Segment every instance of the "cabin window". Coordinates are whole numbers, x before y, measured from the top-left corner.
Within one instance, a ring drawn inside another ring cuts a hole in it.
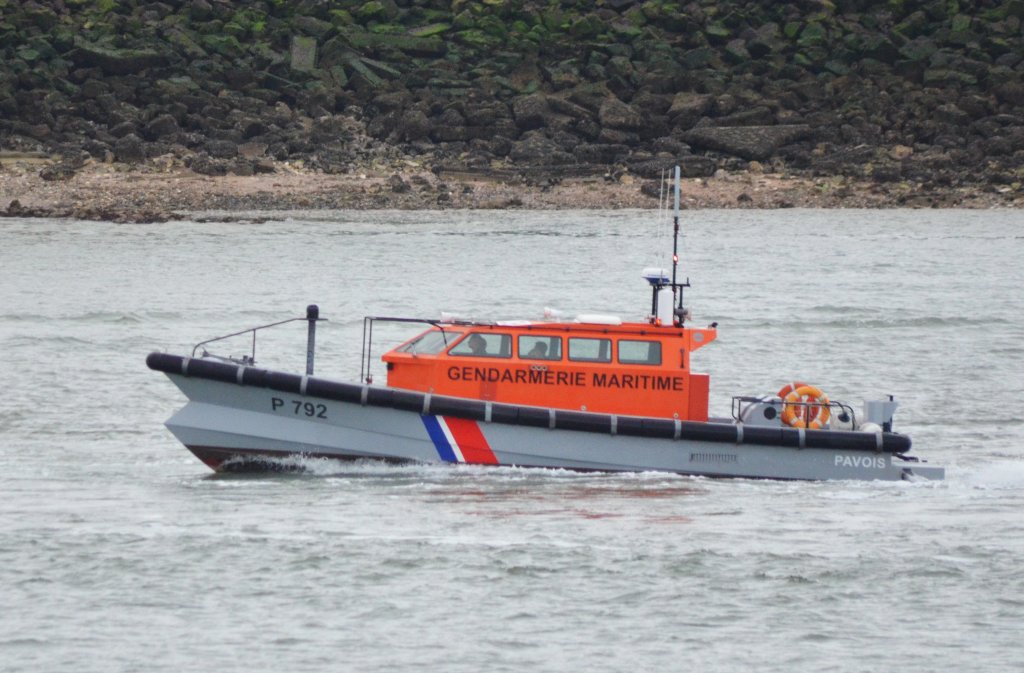
[[[561,360],[562,341],[560,337],[552,336],[520,336],[518,339],[518,351],[520,359],[557,360]]]
[[[661,343],[658,341],[652,341],[630,340],[623,339],[618,342],[618,359],[621,364],[661,365],[662,361]]]
[[[456,356],[464,356],[510,358],[512,341],[511,336],[507,334],[484,333],[472,332],[452,348],[449,353]]]
[[[453,331],[430,330],[402,346],[398,348],[398,352],[406,352],[416,354],[437,354],[456,341],[461,335],[462,331]]]
[[[603,339],[570,337],[569,342],[568,351],[570,360],[574,361],[589,362],[611,362],[611,339]]]

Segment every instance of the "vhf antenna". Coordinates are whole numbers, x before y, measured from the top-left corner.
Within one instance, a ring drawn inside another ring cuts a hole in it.
[[[678,251],[678,243],[680,227],[680,208],[681,174],[680,168],[677,164],[674,169],[675,190],[674,201],[674,213],[673,222],[674,226],[673,245],[673,257],[672,286],[674,291],[678,290],[678,297],[677,306],[674,312],[675,324],[683,325],[685,318],[685,311],[683,303],[683,288],[690,286],[688,277],[685,283],[677,283],[677,274],[679,258]]]

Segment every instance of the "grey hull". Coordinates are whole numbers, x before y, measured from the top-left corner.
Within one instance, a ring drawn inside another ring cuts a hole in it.
[[[717,477],[817,480],[840,479],[870,480],[943,479],[944,470],[886,449],[881,437],[864,433],[790,430],[765,436],[731,423],[684,424],[663,419],[638,419],[519,407],[515,417],[502,405],[486,405],[478,418],[469,412],[460,415],[459,400],[371,386],[359,386],[270,372],[255,377],[252,368],[193,360],[154,353],[149,366],[165,372],[190,401],[166,423],[173,434],[214,470],[255,464],[252,459],[312,456],[342,459],[373,459],[430,463],[457,462],[594,471],[660,471]],[[351,401],[312,394],[311,390],[328,390],[336,385]],[[779,445],[767,443],[778,435]]]

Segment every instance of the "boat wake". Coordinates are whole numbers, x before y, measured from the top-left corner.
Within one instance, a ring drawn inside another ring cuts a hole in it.
[[[398,482],[411,477],[421,481],[453,482],[466,478],[477,481],[483,478],[495,482],[531,482],[535,486],[584,485],[612,492],[626,488],[629,493],[639,489],[649,496],[664,488],[700,491],[704,479],[659,471],[627,472],[580,471],[561,469],[543,469],[515,466],[450,465],[413,462],[389,462],[370,458],[351,460],[295,454],[281,457],[261,456],[240,457],[224,463],[219,472],[205,476],[209,479],[270,478],[276,477],[370,479],[386,479]]]
[[[221,473],[237,475],[242,474],[259,474],[265,476],[269,474],[297,474],[318,477],[326,477],[342,475],[363,474],[376,476],[388,469],[394,470],[396,466],[387,464],[377,460],[347,460],[310,456],[299,454],[292,454],[280,457],[264,456],[238,456],[222,463],[219,469]]]
[[[1008,460],[985,465],[974,472],[966,475],[964,481],[969,485],[977,489],[1006,490],[1024,489],[1024,460]]]
[[[286,477],[298,476],[304,478],[391,478],[399,480],[411,476],[421,479],[436,476],[440,478],[450,478],[454,475],[449,465],[408,462],[392,462],[369,458],[343,459],[296,454],[278,457],[268,456],[247,456],[234,458],[221,464],[219,472],[208,476],[212,478],[235,478],[253,476],[264,478],[279,475]],[[495,469],[478,466],[460,465],[461,470],[489,474]],[[512,471],[517,468],[505,468]]]

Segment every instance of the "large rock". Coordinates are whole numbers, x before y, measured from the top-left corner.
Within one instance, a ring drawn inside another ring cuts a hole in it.
[[[79,66],[90,67],[99,67],[105,73],[111,75],[125,75],[138,73],[153,67],[165,66],[169,61],[167,56],[150,49],[115,49],[103,47],[83,41],[76,41],[76,47],[70,54],[71,60]]]
[[[601,125],[606,128],[630,131],[639,129],[643,124],[643,116],[636,108],[613,97],[604,101],[598,111],[598,115]]]
[[[709,112],[714,102],[713,96],[706,94],[700,94],[688,92],[681,92],[676,94],[668,111],[668,115],[675,125],[682,128],[690,128]]]
[[[142,131],[145,137],[150,140],[155,140],[167,136],[171,136],[179,132],[180,129],[177,122],[173,116],[169,114],[161,114],[156,117],[146,124]]]
[[[580,143],[574,148],[573,153],[576,158],[580,163],[589,164],[613,164],[621,161],[629,155],[630,151],[629,145],[618,144]]]
[[[114,146],[114,155],[117,161],[123,163],[140,163],[145,159],[146,155],[144,146],[140,138],[134,134],[130,134],[118,139]]]
[[[799,140],[810,134],[810,126],[803,124],[793,125],[729,127],[702,127],[693,129],[685,135],[686,142],[697,148],[720,151],[724,153],[751,160],[763,160],[772,156],[779,147]]]
[[[719,127],[734,126],[771,126],[775,121],[775,116],[768,107],[762,105],[749,108],[740,109],[729,114],[715,118],[712,124],[706,124]]]
[[[327,34],[333,27],[331,23],[312,16],[305,15],[295,16],[292,22],[292,26],[307,34],[319,38]]]
[[[76,167],[73,163],[67,162],[60,162],[42,168],[39,173],[39,177],[45,181],[64,181],[68,180],[74,176],[76,171]]]
[[[784,47],[784,43],[780,38],[780,30],[778,24],[773,22],[769,22],[756,29],[753,29],[743,35],[747,40],[746,48],[754,58],[761,58],[775,52],[781,51]]]
[[[509,156],[515,162],[524,164],[541,165],[566,164],[575,162],[573,156],[562,150],[556,142],[548,138],[541,131],[532,131],[523,135],[521,139],[513,144]]]
[[[416,109],[404,111],[398,119],[393,132],[400,141],[408,142],[422,140],[426,139],[429,135],[433,126],[430,120],[422,110]]]
[[[435,37],[421,37],[409,35],[381,34],[349,30],[344,33],[344,43],[358,50],[369,50],[399,51],[411,55],[437,57],[443,56],[447,50],[447,45],[442,39]]]
[[[435,123],[431,132],[431,136],[435,141],[442,142],[459,142],[471,139],[466,124],[465,118],[455,108],[448,108],[437,118]]]
[[[507,105],[501,103],[472,101],[468,103],[465,107],[464,113],[467,124],[478,126],[485,126],[492,125],[500,121],[509,121],[510,117],[510,111]]]
[[[294,36],[291,45],[291,59],[290,64],[292,70],[300,72],[309,72],[314,70],[316,66],[317,52],[317,41],[315,38],[302,36]]]
[[[681,169],[681,177],[708,177],[713,176],[717,168],[717,163],[714,159],[702,156],[689,155],[678,158],[678,164]]]
[[[1003,102],[1011,105],[1024,107],[1024,84],[1019,81],[1004,82],[995,87],[995,93],[999,100]]]
[[[210,156],[215,159],[227,159],[234,158],[238,153],[238,147],[237,143],[224,139],[226,140],[211,140],[205,144],[205,149]]]
[[[512,111],[517,127],[524,131],[545,127],[552,113],[546,97],[541,94],[532,94],[514,99],[512,103]]]
[[[600,107],[612,94],[606,85],[602,82],[592,83],[581,84],[568,93],[568,100],[575,104],[583,107],[596,113]]]

